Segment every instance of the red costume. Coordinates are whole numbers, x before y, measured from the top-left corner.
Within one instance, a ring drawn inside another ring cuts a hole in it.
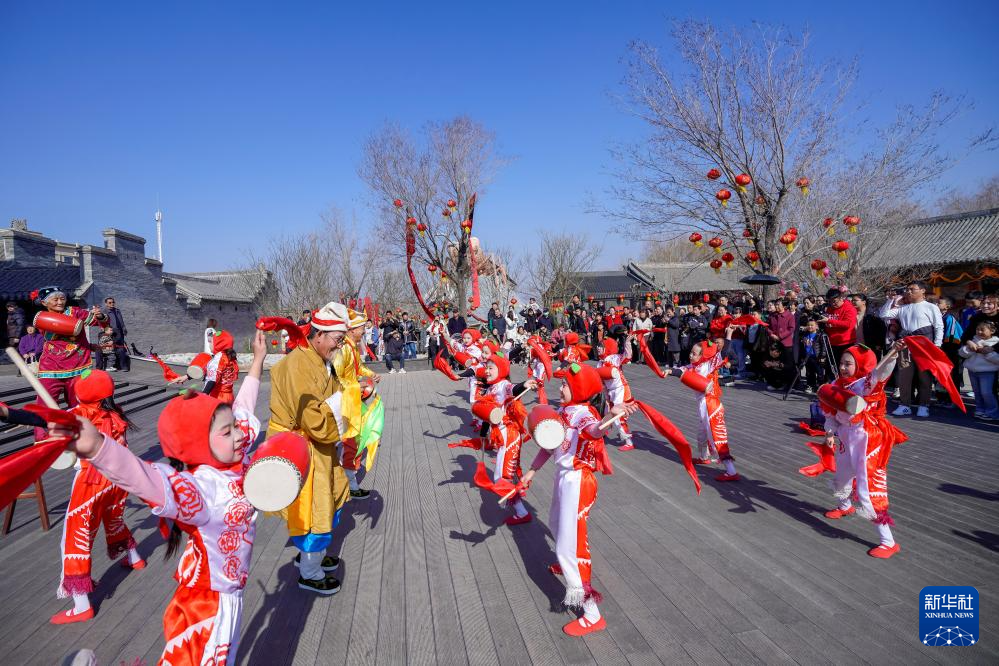
[[[565,335],[564,342],[564,348],[558,353],[558,359],[565,365],[576,363],[583,364],[589,357],[591,346],[579,343],[579,335],[574,332],[570,332]]]
[[[700,342],[701,358],[698,362],[687,365],[681,370],[692,371],[708,380],[706,387],[699,400],[700,428],[698,432],[699,452],[695,463],[702,464],[713,462],[716,457],[726,465],[726,472],[718,476],[716,480],[727,481],[738,480],[738,475],[735,471],[733,460],[728,444],[727,428],[724,416],[724,407],[721,401],[722,391],[718,378],[718,369],[726,362],[719,345],[709,341]]]
[[[213,350],[215,354],[208,366],[205,378],[207,384],[214,383],[208,394],[226,404],[232,405],[234,401],[234,387],[239,375],[238,361],[230,356],[227,352],[233,349],[234,341],[232,335],[226,331],[220,331],[213,337]]]
[[[623,371],[623,365],[630,362],[630,357],[626,354],[619,353],[617,342],[611,338],[606,338],[602,341],[603,351],[598,368],[603,384],[609,406],[613,406],[633,401],[631,390]],[[615,423],[618,432],[624,443],[619,449],[624,450],[633,449],[632,437],[627,421],[627,417],[623,417]]]

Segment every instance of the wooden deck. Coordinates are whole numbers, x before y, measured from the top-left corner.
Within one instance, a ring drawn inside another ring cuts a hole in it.
[[[603,591],[608,630],[582,640],[566,638],[559,629],[570,617],[560,606],[564,586],[545,570],[553,556],[551,536],[546,527],[553,469],[542,470],[527,500],[542,520],[508,529],[494,497],[470,485],[476,455],[466,449],[447,449],[447,442],[462,438],[467,409],[460,386],[428,371],[385,377],[380,387],[388,408],[385,438],[375,468],[361,484],[373,491],[370,501],[352,503],[334,541],[343,558],[341,593],[324,599],[299,590],[283,523],[272,517],[259,518],[253,566],[245,595],[240,664],[321,664],[802,663],[999,663],[999,461],[999,429],[963,419],[900,422],[912,439],[897,449],[890,465],[890,488],[900,554],[886,562],[866,557],[876,532],[860,518],[828,522],[821,513],[832,504],[826,478],[807,479],[795,471],[814,459],[793,424],[807,416],[807,401],[740,386],[725,391],[731,442],[743,481],[721,485],[702,467],[703,492],[698,498],[671,450],[649,435],[648,424],[636,416],[636,450],[612,453],[616,474],[600,479],[600,495],[590,520],[596,589]],[[93,648],[102,664],[155,662],[162,648],[161,614],[174,586],[154,519],[145,507],[131,500],[126,518],[151,566],[140,572],[126,572],[95,552],[97,618],[83,625],[50,627],[48,617],[68,604],[54,596],[59,576],[59,534],[72,474],[50,471],[45,478],[54,527],[42,533],[32,502],[17,507],[14,532],[0,540],[0,641],[5,664],[56,664],[76,648]],[[981,642],[968,649],[922,647],[918,634],[918,593],[923,586],[945,584],[975,585],[981,593]],[[635,393],[667,414],[694,439],[694,395],[676,381],[662,382],[640,367],[628,370]],[[146,459],[158,459],[153,407],[136,414],[142,430],[129,438],[132,448]],[[257,410],[267,417],[267,384]],[[16,384],[9,375],[0,378],[0,390]],[[537,448],[525,446],[525,467]]]

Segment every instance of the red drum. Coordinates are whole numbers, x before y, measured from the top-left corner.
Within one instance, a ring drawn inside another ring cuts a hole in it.
[[[867,408],[867,403],[864,398],[844,388],[834,384],[825,384],[819,388],[817,395],[819,402],[827,408],[847,413],[853,415],[863,412]]]
[[[621,375],[617,368],[609,365],[603,365],[596,368],[598,373],[603,381],[608,381],[616,379]]]
[[[199,380],[205,377],[207,370],[207,364],[212,360],[212,355],[205,353],[198,353],[189,365],[186,373],[189,378],[195,380]]]
[[[696,392],[703,393],[707,390],[710,381],[705,377],[693,370],[688,370],[683,372],[680,378],[682,383]]]
[[[547,450],[553,450],[562,445],[566,434],[566,430],[564,422],[555,409],[547,405],[536,405],[529,413],[527,423],[528,429],[538,446]]]
[[[471,409],[472,413],[479,419],[497,425],[502,422],[504,411],[494,400],[478,400],[473,403]]]
[[[36,314],[33,321],[35,328],[43,332],[68,337],[74,337],[78,336],[82,333],[84,325],[83,321],[63,314],[46,311],[41,311]]]
[[[289,432],[283,432],[272,437],[261,444],[254,453],[244,476],[243,491],[248,501],[257,509],[263,511],[279,511],[286,508],[297,498],[308,475],[310,467],[309,443],[301,435]]]

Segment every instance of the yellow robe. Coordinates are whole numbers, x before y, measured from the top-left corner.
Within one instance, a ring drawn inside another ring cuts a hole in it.
[[[356,346],[351,339],[347,338],[342,346],[336,353],[333,360],[333,367],[342,390],[341,408],[342,416],[346,426],[345,432],[341,433],[341,439],[355,438],[360,434],[362,421],[361,396],[361,390],[358,377],[371,376],[375,374],[360,361],[360,355]]]
[[[268,428],[268,438],[279,432],[290,431],[301,433],[310,443],[311,464],[309,474],[297,499],[279,514],[287,521],[290,536],[301,536],[309,533],[324,534],[332,531],[333,514],[349,499],[349,487],[345,473],[339,463],[336,448],[340,438],[335,415],[325,400],[341,389],[338,380],[319,354],[310,347],[293,349],[271,369],[270,421]]]

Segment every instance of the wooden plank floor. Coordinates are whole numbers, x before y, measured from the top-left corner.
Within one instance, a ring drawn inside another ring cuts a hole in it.
[[[743,481],[733,484],[715,483],[713,470],[700,469],[704,492],[698,498],[672,452],[635,416],[636,450],[611,453],[616,474],[600,479],[599,497],[590,520],[596,589],[603,591],[608,630],[582,640],[567,639],[559,629],[570,617],[560,606],[564,586],[545,569],[554,558],[547,517],[554,470],[549,466],[540,473],[527,501],[540,520],[514,529],[506,528],[495,498],[470,484],[478,454],[445,445],[466,435],[467,406],[464,386],[427,371],[385,377],[380,387],[387,406],[386,432],[377,463],[361,484],[373,492],[368,502],[351,502],[334,542],[343,559],[341,593],[324,599],[299,590],[283,523],[272,517],[259,518],[253,564],[245,595],[240,664],[490,664],[999,663],[999,502],[999,429],[950,414],[897,422],[912,438],[897,448],[890,465],[891,499],[901,553],[889,561],[875,561],[864,553],[874,543],[875,529],[864,520],[826,521],[821,512],[832,504],[826,478],[807,479],[795,471],[814,459],[793,424],[807,416],[807,402],[740,385],[725,391],[731,443]],[[13,532],[0,540],[0,646],[9,664],[56,664],[76,648],[94,648],[102,665],[156,660],[162,648],[161,615],[173,589],[173,561],[163,561],[164,546],[148,509],[130,499],[126,518],[151,566],[140,572],[126,572],[95,552],[97,618],[89,623],[55,628],[46,621],[67,603],[54,597],[59,575],[59,536],[72,474],[51,471],[44,476],[54,528],[42,533],[33,504],[23,501],[16,511]],[[948,650],[921,646],[918,635],[918,592],[924,585],[975,585],[981,593],[981,642],[971,648]],[[660,381],[639,366],[628,370],[634,392],[666,413],[694,440],[696,423],[694,395],[676,381]],[[129,438],[132,449],[150,461],[161,456],[154,433],[158,406],[135,415],[141,430]],[[269,387],[265,381],[257,412],[266,419]],[[154,375],[142,368],[128,379],[155,381]],[[0,391],[19,380],[0,376]],[[537,449],[525,446],[525,467]]]

